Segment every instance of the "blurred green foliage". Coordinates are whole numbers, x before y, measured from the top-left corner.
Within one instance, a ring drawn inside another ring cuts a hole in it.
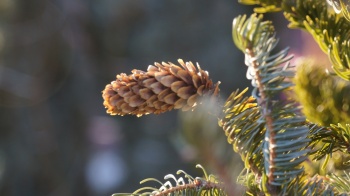
[[[295,79],[294,77],[296,99],[300,102],[303,107],[303,111],[309,121],[317,123],[324,126],[328,126],[331,124],[335,124],[339,123],[344,124],[350,122],[350,82],[344,80],[334,75],[328,73],[324,67],[315,65],[309,61],[303,61],[297,68]]]

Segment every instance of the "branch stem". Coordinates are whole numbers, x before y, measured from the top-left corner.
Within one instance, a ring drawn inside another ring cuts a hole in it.
[[[268,177],[268,183],[271,184],[274,180],[274,176],[275,166],[274,162],[275,156],[275,149],[274,147],[276,142],[275,137],[275,132],[273,126],[273,120],[269,106],[269,102],[267,100],[267,96],[264,90],[264,86],[262,83],[262,79],[258,69],[259,65],[259,61],[258,63],[257,60],[253,60],[251,63],[254,69],[256,82],[259,91],[260,97],[257,99],[258,103],[262,109],[261,111],[263,116],[265,117],[266,125],[267,130],[269,134],[269,164],[270,162]],[[252,50],[253,49],[248,47],[245,52],[251,57],[255,57],[254,51]]]

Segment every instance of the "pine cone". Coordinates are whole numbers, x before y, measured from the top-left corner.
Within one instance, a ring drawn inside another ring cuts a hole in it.
[[[218,97],[219,87],[218,89],[219,82],[214,85],[208,77],[208,73],[200,68],[198,64],[197,65],[198,71],[195,67],[192,62],[185,62],[181,59],[177,60],[182,67],[181,67],[169,62],[169,63],[162,62],[162,64],[157,63],[148,67],[147,72],[139,70],[132,70],[132,75],[121,74],[116,76],[116,80],[107,85],[102,92],[104,101],[103,105],[107,108],[107,113],[114,115],[121,115],[130,114],[140,116],[151,113],[157,114],[165,112],[172,109],[181,109],[185,111],[192,109],[196,106],[198,101],[202,96],[207,95],[214,97]]]

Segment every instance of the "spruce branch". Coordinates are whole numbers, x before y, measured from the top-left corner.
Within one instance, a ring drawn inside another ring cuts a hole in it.
[[[340,193],[343,195],[350,195],[350,173],[348,173],[344,171],[342,175],[331,174],[328,176],[330,184]]]
[[[350,21],[350,5],[348,0],[327,0],[328,4],[332,6],[335,12],[335,13],[340,14],[341,12],[343,16],[349,21]]]
[[[116,76],[116,80],[107,85],[103,91],[102,90],[103,103],[109,114],[122,116],[128,114],[140,116],[152,113],[157,114],[165,112],[174,109],[181,109],[185,111],[194,109],[196,105],[201,104],[198,101],[200,97],[207,96],[215,97],[218,96],[219,88],[218,89],[219,82],[214,85],[212,81],[209,78],[208,72],[201,69],[198,63],[196,68],[192,62],[185,62],[181,59],[177,60],[181,66],[178,66],[170,62],[168,63],[162,62],[162,64],[158,63],[149,66],[147,71],[133,70],[131,75],[127,75],[123,73]]]
[[[249,89],[245,89],[240,94],[238,90],[231,94],[227,100],[223,108],[224,116],[219,120],[219,124],[223,129],[227,138],[228,143],[233,145],[234,151],[239,153],[241,157],[244,162],[246,168],[254,172],[254,173],[259,180],[262,175],[262,171],[264,167],[263,162],[264,162],[262,150],[263,146],[262,147],[265,132],[265,128],[263,123],[259,122],[260,116],[260,112],[255,101],[255,98],[251,97],[245,97],[242,95]]]
[[[154,196],[177,195],[203,195],[222,196],[226,196],[225,189],[223,183],[219,182],[217,178],[213,175],[208,175],[206,171],[199,163],[196,167],[202,169],[204,178],[200,177],[193,177],[184,171],[179,169],[176,174],[184,177],[177,177],[172,174],[165,175],[164,179],[168,181],[164,182],[164,183],[154,178],[149,178],[142,181],[139,183],[141,184],[149,182],[155,182],[160,184],[160,188],[148,187],[144,187],[140,188],[132,193],[117,193],[112,196],[130,196],[128,195],[137,196]]]
[[[343,17],[332,12],[327,9],[327,4],[325,1],[311,0],[297,0],[293,1],[287,1],[283,5],[285,18],[290,21],[289,28],[300,28],[309,32],[314,38],[320,47],[329,57],[332,63],[333,70],[342,78],[346,80],[350,80],[350,42],[349,44],[350,36],[349,31],[350,23]]]
[[[309,145],[314,150],[309,154],[314,155],[313,160],[320,160],[325,157],[331,157],[333,152],[341,152],[346,154],[350,154],[350,124],[343,125],[339,124],[337,125],[332,125],[329,127],[320,127],[316,125],[311,125],[309,137],[311,141]],[[345,165],[349,165],[349,163],[344,163]]]
[[[254,12],[257,13],[258,13],[277,12],[282,10],[281,7],[282,0],[238,0],[240,3],[248,5],[261,5],[261,7],[254,8]]]
[[[247,74],[247,78],[251,80],[254,87],[253,95],[256,99],[259,106],[260,118],[256,121],[262,123],[265,128],[265,138],[262,143],[262,150],[264,161],[264,171],[262,171],[262,186],[264,190],[271,194],[276,194],[280,189],[284,190],[292,179],[301,174],[303,169],[300,165],[306,158],[308,140],[307,138],[308,128],[302,124],[306,123],[304,117],[298,114],[298,108],[293,100],[287,100],[284,102],[277,98],[283,92],[290,90],[292,83],[286,79],[295,76],[288,62],[292,57],[287,55],[288,49],[283,50],[275,55],[270,54],[275,47],[278,41],[275,37],[274,29],[271,22],[267,21],[262,21],[262,15],[258,16],[254,14],[249,18],[240,16],[234,19],[233,24],[233,40],[236,45],[245,55],[245,62],[248,67]],[[236,126],[231,123],[230,127]]]
[[[320,47],[329,57],[332,63],[333,69],[338,76],[346,80],[350,80],[350,33],[349,35],[350,22],[346,20],[349,18],[349,10],[350,6],[342,0],[327,0],[333,4],[338,1],[339,6],[335,6],[342,11],[343,15],[337,14],[328,9],[326,0],[257,0],[253,1],[249,0],[241,0],[240,2],[247,4],[257,4],[262,7],[254,9],[255,12],[262,13],[273,11],[283,10],[285,18],[290,22],[289,27],[292,28],[297,28],[305,30],[311,34]],[[271,7],[276,7],[276,9],[271,9]]]
[[[280,195],[291,195],[288,193],[293,193],[293,195],[305,195],[309,196],[313,195],[324,196],[335,195],[339,195],[339,194],[329,182],[327,178],[317,175],[310,177],[306,175],[301,175],[294,179],[293,180],[291,184],[292,185],[294,185],[287,188],[285,193]]]

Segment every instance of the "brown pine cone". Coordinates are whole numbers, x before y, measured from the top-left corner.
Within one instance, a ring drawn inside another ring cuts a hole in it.
[[[162,62],[162,64],[156,63],[148,67],[147,72],[133,69],[131,75],[121,74],[116,76],[116,80],[107,85],[102,92],[102,96],[104,100],[103,104],[107,109],[107,113],[114,115],[121,115],[130,114],[140,116],[151,113],[157,114],[165,112],[172,109],[181,109],[185,111],[192,109],[198,104],[199,98],[206,95],[217,98],[219,90],[218,86],[219,82],[214,85],[208,76],[208,72],[201,69],[197,63],[198,71],[195,67],[192,62],[184,62],[181,58],[178,61],[181,67],[170,62],[168,63]]]

